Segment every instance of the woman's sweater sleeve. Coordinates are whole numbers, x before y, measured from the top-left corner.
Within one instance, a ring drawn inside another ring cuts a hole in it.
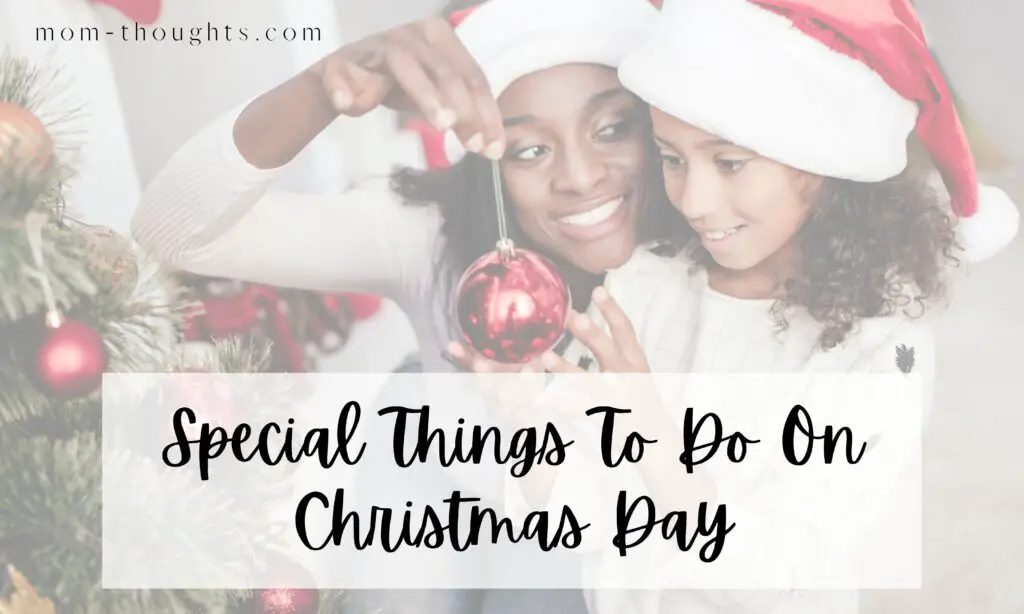
[[[269,190],[283,168],[260,170],[243,159],[234,142],[233,128],[244,105],[223,116],[185,144],[147,187],[132,221],[133,238],[160,263],[195,274],[312,290],[366,292],[396,298],[422,279],[435,249],[440,215],[431,207],[407,206],[382,180],[337,194],[304,194]]]

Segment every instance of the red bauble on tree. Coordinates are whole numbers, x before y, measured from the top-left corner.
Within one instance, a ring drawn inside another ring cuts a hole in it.
[[[236,611],[240,614],[316,614],[319,609],[319,592],[313,588],[286,588],[284,589],[262,589],[254,591],[251,597],[244,601]],[[272,584],[313,587],[314,580],[306,569],[282,557],[272,556],[263,571],[265,583]]]
[[[458,285],[456,303],[457,317],[465,341],[487,358],[504,363],[525,363],[536,358],[556,345],[565,333],[567,319],[571,306],[570,293],[556,266],[545,258],[531,251],[513,247],[507,243],[476,261],[464,274]]]
[[[264,589],[259,591],[248,601],[243,614],[317,614],[319,607],[319,596],[317,591],[312,589]]]
[[[65,320],[55,313],[47,315],[46,332],[36,354],[35,377],[43,391],[51,395],[64,398],[77,398],[90,394],[100,387],[103,374],[107,366],[107,356],[103,339],[95,329],[81,322],[73,320]]]
[[[198,437],[204,424],[209,425],[211,429],[220,427],[231,433],[239,423],[237,413],[231,398],[231,391],[223,375],[193,368],[184,368],[181,373],[181,383],[175,391],[175,401],[191,409],[196,417],[195,424],[188,424],[187,419],[183,419],[182,425],[186,433],[191,437]],[[167,436],[172,440],[176,439],[173,420],[168,423]]]

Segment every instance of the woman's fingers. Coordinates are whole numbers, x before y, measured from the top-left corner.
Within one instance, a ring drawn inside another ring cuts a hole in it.
[[[443,106],[454,111],[455,121],[451,128],[468,150],[479,154],[483,152],[486,142],[483,134],[482,119],[468,88],[466,81],[454,59],[450,48],[437,45],[431,45],[427,40],[421,28],[395,31],[395,36],[409,51],[415,55],[434,84]]]
[[[392,86],[390,79],[385,75],[363,69],[351,60],[349,53],[337,53],[326,58],[321,66],[320,75],[323,87],[330,97],[333,105],[340,112],[353,117],[363,115],[379,105]]]
[[[453,130],[467,150],[494,159],[500,159],[504,152],[504,132],[501,115],[483,71],[458,38],[446,20],[435,17],[397,28],[347,46],[325,59],[321,72],[323,83],[337,109],[349,116],[361,115],[381,104],[415,108],[440,131]]]
[[[385,54],[385,62],[396,83],[424,116],[439,130],[447,130],[457,122],[457,116],[428,74],[419,57],[405,45],[396,43],[389,46]]]
[[[496,374],[501,373],[539,373],[543,370],[540,364],[540,359],[526,364],[514,364],[502,363],[488,359],[472,348],[453,341],[446,346],[446,353],[455,364],[467,372]]]
[[[438,18],[420,22],[420,31],[425,47],[433,58],[440,60],[441,74],[436,75],[440,82],[448,84],[442,87],[469,108],[465,114],[461,113],[456,128],[456,132],[467,149],[493,159],[498,159],[504,154],[504,131],[501,114],[483,70],[462,44],[446,20]]]

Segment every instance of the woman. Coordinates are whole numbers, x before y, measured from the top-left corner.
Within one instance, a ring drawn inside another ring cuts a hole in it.
[[[426,372],[455,369],[441,353],[445,343],[456,337],[448,302],[453,284],[470,263],[493,248],[498,235],[489,159],[500,159],[510,212],[510,234],[517,244],[543,251],[560,265],[578,305],[584,307],[603,273],[624,263],[634,251],[639,233],[648,227],[664,232],[668,225],[658,219],[658,208],[671,213],[660,189],[649,195],[645,189],[660,170],[653,160],[647,107],[620,86],[615,70],[619,59],[651,26],[657,11],[644,0],[491,0],[451,20],[430,19],[385,32],[340,49],[306,71],[225,116],[183,147],[148,187],[132,225],[136,241],[165,264],[197,274],[322,291],[369,292],[395,300],[415,328]],[[448,172],[397,172],[390,185],[378,181],[338,195],[310,196],[268,190],[278,172],[339,115],[359,116],[382,104],[417,109],[440,130],[450,130],[472,154],[456,162]],[[461,591],[395,591],[381,596],[353,595],[372,609],[407,612],[478,611],[481,594]],[[570,592],[502,593],[514,609],[569,611],[574,605]]]
[[[946,268],[962,249],[968,260],[978,261],[996,254],[1018,234],[1020,213],[1003,192],[977,184],[973,160],[947,86],[927,47],[914,11],[907,0],[865,0],[827,5],[811,0],[669,0],[654,33],[619,65],[622,82],[651,105],[654,136],[661,152],[666,192],[688,224],[676,258],[663,258],[641,249],[628,264],[609,274],[588,315],[574,314],[570,326],[604,372],[831,373],[917,373],[926,419],[933,401],[936,356],[933,331],[920,317],[942,297]],[[600,614],[620,611],[761,614],[766,612],[852,614],[858,611],[856,591],[693,591],[627,595],[628,606],[606,594],[593,594],[592,609]],[[879,423],[882,435],[864,457],[861,479],[830,490],[827,472],[812,492],[804,482],[797,492],[834,493],[829,509],[798,527],[818,536],[841,523],[851,533],[876,512],[900,474],[906,451]],[[672,477],[677,460],[669,457],[640,468],[647,487],[666,499],[683,492],[697,500],[714,500],[719,485],[698,470],[683,483]],[[919,169],[908,165],[909,137],[920,139],[946,184],[958,225]],[[580,483],[583,478],[550,476],[520,486],[534,507],[567,496],[551,485]],[[660,440],[679,441],[679,417],[650,414],[636,419]],[[550,372],[575,373],[582,369],[550,353],[543,360]],[[765,526],[779,531],[788,519],[766,515]],[[850,411],[839,397],[837,411]]]
[[[455,333],[448,303],[454,281],[474,260],[495,247],[497,228],[489,158],[500,160],[511,211],[510,232],[518,244],[545,252],[562,267],[574,296],[585,301],[603,273],[626,262],[641,230],[666,228],[656,219],[663,194],[646,194],[649,174],[659,172],[652,159],[647,108],[619,84],[614,68],[619,57],[646,31],[657,11],[644,0],[525,0],[493,0],[456,16],[457,28],[436,17],[395,29],[346,46],[304,72],[224,117],[186,144],[150,184],[132,223],[135,239],[164,263],[194,273],[304,289],[377,293],[395,301],[409,317],[417,335],[426,371],[452,370],[441,349]],[[390,185],[375,181],[340,195],[311,196],[271,191],[267,187],[282,168],[339,115],[359,116],[382,104],[416,107],[441,130],[450,130],[472,154],[445,172],[396,172]]]

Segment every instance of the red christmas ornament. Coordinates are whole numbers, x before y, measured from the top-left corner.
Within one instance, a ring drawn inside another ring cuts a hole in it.
[[[317,614],[319,607],[319,598],[318,591],[311,589],[266,589],[257,591],[244,612],[248,614]]]
[[[509,244],[480,258],[468,269],[459,282],[456,303],[457,316],[464,340],[487,358],[504,363],[525,363],[536,358],[556,345],[564,334],[571,305],[570,293],[556,266],[544,257],[531,251],[513,247]]]
[[[254,591],[253,595],[242,604],[238,611],[244,614],[317,614],[319,607],[319,592],[312,588],[290,588],[288,589],[262,589]],[[306,569],[284,558],[272,557],[263,573],[264,579],[270,581],[285,578],[287,584],[313,586],[313,578]]]
[[[131,20],[141,24],[150,25],[156,22],[159,17],[161,10],[161,0],[93,0],[94,2],[111,6],[120,12],[126,17]]]
[[[47,318],[47,332],[36,355],[36,377],[47,393],[66,398],[75,398],[84,396],[98,389],[107,366],[107,356],[102,337],[90,326],[74,320],[64,320],[55,314],[49,314]]]
[[[207,377],[185,377],[175,393],[176,400],[193,410],[196,417],[196,424],[184,424],[186,433],[191,437],[196,437],[201,433],[202,425],[207,423],[211,428],[222,427],[230,434],[238,424],[236,413],[226,381],[222,384],[213,378],[224,376],[199,369],[185,368],[181,373],[194,375],[207,374]],[[167,435],[171,440],[175,439],[173,421],[168,421]]]

